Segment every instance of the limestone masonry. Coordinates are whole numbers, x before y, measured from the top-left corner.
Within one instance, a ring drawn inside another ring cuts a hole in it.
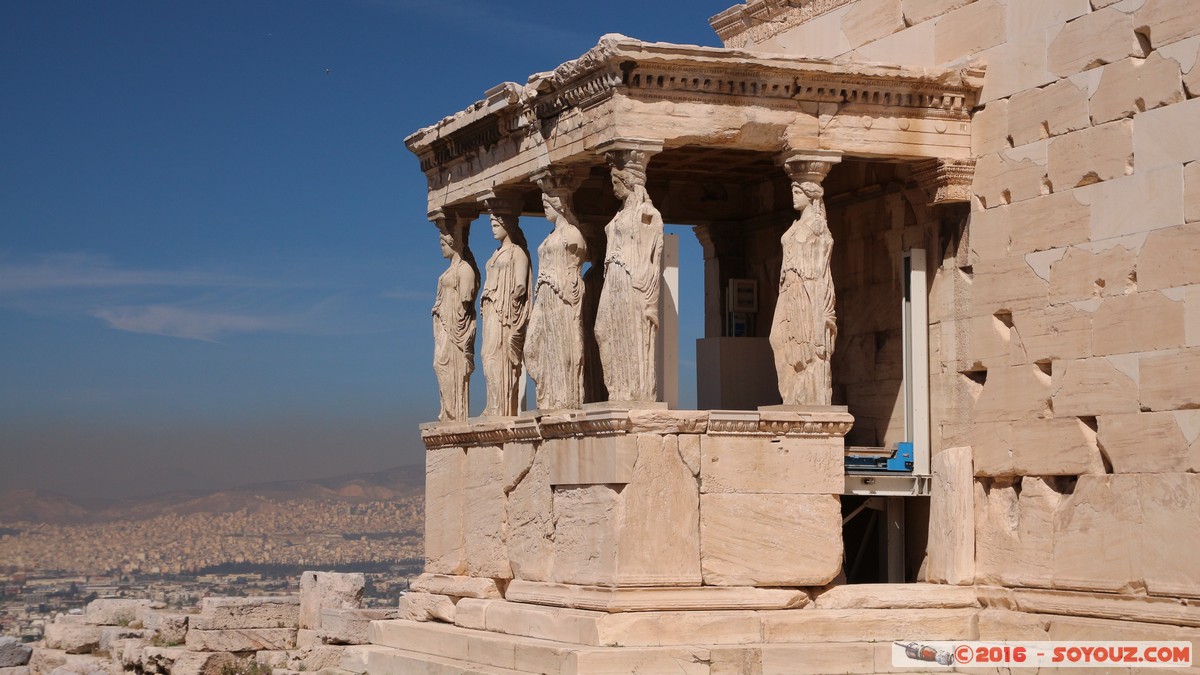
[[[652,673],[727,674],[890,672],[893,640],[1182,640],[1200,648],[1200,61],[1200,7],[1192,0],[751,0],[711,18],[725,48],[672,45],[609,35],[575,61],[487,91],[481,101],[406,138],[428,181],[428,211],[449,264],[436,286],[432,331],[442,413],[421,430],[426,449],[425,570],[393,612],[357,609],[354,577],[306,572],[300,598],[214,599],[185,621],[143,605],[98,604],[82,617],[60,617],[27,667],[35,675],[121,671],[217,675],[225,664],[252,657],[280,669],[371,673]],[[690,225],[703,248],[705,318],[698,353],[700,410],[673,410],[676,266],[664,224]],[[527,242],[519,218],[544,215],[555,228],[543,242]],[[483,413],[471,409],[470,385],[477,351],[486,388]],[[486,214],[494,246],[470,224]]]
[[[537,333],[558,336],[554,347],[509,339],[516,322],[479,315],[481,340],[508,339],[505,369],[529,363],[540,409],[474,412],[445,402],[441,421],[427,425],[426,571],[401,603],[406,619],[372,624],[364,666],[371,672],[633,672],[743,673],[888,671],[891,641],[918,639],[1180,639],[1200,638],[1200,260],[1200,66],[1200,12],[1186,0],[753,0],[712,18],[724,49],[649,43],[611,34],[574,62],[488,91],[484,100],[408,137],[429,183],[429,212],[455,260],[473,260],[470,223],[485,212],[516,233],[517,215],[547,215],[556,227],[538,249]],[[702,410],[670,410],[669,330],[673,319],[662,223],[690,225],[704,248],[705,337],[697,348]],[[435,343],[456,343],[463,365],[435,363],[441,381],[453,374],[466,392],[476,325],[435,323]],[[519,309],[533,289],[485,275]],[[456,284],[461,316],[474,318],[474,279]],[[511,379],[500,394],[508,401],[521,394]]]

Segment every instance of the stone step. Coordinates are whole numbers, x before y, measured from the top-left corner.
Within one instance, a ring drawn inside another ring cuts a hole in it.
[[[954,608],[950,609],[809,609],[775,612],[760,612],[763,618],[763,643],[842,642],[932,640],[978,640],[978,608]]]
[[[814,594],[813,603],[815,609],[938,609],[982,607],[974,587],[924,583],[880,583],[876,584],[847,584],[824,589]]]
[[[448,624],[399,620],[372,622],[368,632],[372,646],[383,647],[461,662],[517,670],[534,668],[531,672],[548,664],[561,664],[573,645],[526,637],[518,637],[462,628]],[[383,658],[377,650],[368,649],[360,652],[366,660],[367,672],[376,675],[377,671],[371,665]],[[348,667],[344,658],[343,668]]]
[[[845,642],[897,640],[938,640],[973,639],[978,633],[977,622],[978,608],[924,609],[811,609],[754,611],[750,610],[611,613],[500,601],[487,601],[485,606],[473,607],[473,627],[496,633],[592,647],[625,646],[729,645],[772,643]],[[382,630],[390,622],[372,622]],[[372,644],[384,644],[372,637]]]
[[[709,649],[700,647],[593,647],[560,643],[532,638],[503,635],[442,624],[401,621],[375,622],[390,625],[380,628],[376,635],[378,642],[354,658],[372,675],[433,672],[464,673],[486,672],[507,673],[550,673],[568,675],[579,673],[681,672],[709,673],[707,662]],[[429,669],[421,670],[414,664],[426,662],[447,666],[446,670]],[[380,650],[381,645],[392,650]]]
[[[385,651],[371,652],[367,657],[369,675],[529,675],[531,671],[520,671],[494,666],[475,664],[465,661],[398,649],[393,649]]]
[[[710,658],[712,675],[729,675],[744,673],[759,673],[777,675],[823,675],[849,673],[930,672],[928,667],[909,668],[892,666],[892,642],[815,642],[806,644],[766,645],[743,648],[713,648]]]
[[[513,580],[506,589],[505,599],[515,602],[601,611],[610,613],[660,610],[665,611],[792,609],[804,607],[809,599],[806,591],[799,589],[706,586],[698,587],[677,587],[611,588]]]
[[[535,639],[496,635],[442,624],[406,622],[386,622],[412,624],[398,630],[393,626],[381,636],[390,646],[375,645],[348,650],[342,668],[351,672],[375,675],[456,675],[470,673],[583,675],[668,672],[689,675],[737,675],[743,673],[770,673],[774,675],[817,675],[852,672],[863,673],[925,672],[923,668],[901,668],[891,665],[891,642],[817,642],[804,644],[770,645],[643,647],[591,647],[560,644]]]

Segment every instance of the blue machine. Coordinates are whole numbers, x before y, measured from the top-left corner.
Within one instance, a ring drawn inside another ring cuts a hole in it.
[[[912,442],[900,442],[890,456],[883,456],[875,454],[858,454],[848,453],[845,458],[845,469],[860,472],[912,473],[914,467],[914,451]]]

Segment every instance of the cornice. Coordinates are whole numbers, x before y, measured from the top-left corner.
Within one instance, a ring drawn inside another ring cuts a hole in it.
[[[767,437],[843,437],[853,425],[853,417],[842,408],[831,407],[792,411],[724,411],[658,410],[650,412],[635,410],[588,410],[558,411],[550,414],[499,418],[473,418],[465,422],[433,423],[421,425],[422,438],[427,448],[498,446],[512,442],[536,442],[548,439],[614,436],[639,433],[737,435]]]
[[[816,59],[733,49],[644,42],[611,33],[580,57],[549,71],[532,75],[525,85],[507,82],[490,89],[484,99],[405,138],[406,146],[420,158],[422,169],[428,174],[514,136],[518,142],[531,137],[570,109],[586,109],[619,94],[640,100],[688,101],[740,105],[795,106],[802,102],[831,103],[853,108],[856,114],[905,110],[907,115],[962,120],[968,119],[982,81],[982,71],[930,69]]]

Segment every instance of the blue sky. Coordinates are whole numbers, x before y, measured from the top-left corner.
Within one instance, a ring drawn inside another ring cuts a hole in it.
[[[573,2],[454,0],[257,0],[185,2],[27,0],[0,4],[0,359],[0,491],[30,486],[79,496],[137,494],[374,470],[423,461],[417,425],[437,417],[429,311],[442,261],[434,228],[425,220],[425,180],[402,138],[480,99],[486,89],[504,80],[518,81],[583,53],[608,31],[644,39],[717,46],[706,19],[734,3],[730,0]],[[685,345],[700,332],[699,248],[686,230],[682,239]],[[487,228],[476,227],[471,244],[482,262],[494,247]],[[685,405],[694,400],[694,364],[684,351]],[[525,219],[532,248],[549,231],[543,220]],[[481,409],[482,380],[473,391]]]

